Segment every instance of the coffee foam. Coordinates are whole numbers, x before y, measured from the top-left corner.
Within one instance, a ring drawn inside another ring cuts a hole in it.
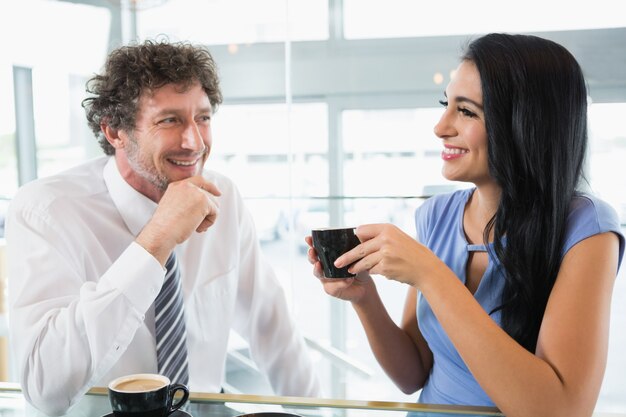
[[[119,378],[113,381],[109,384],[109,388],[115,391],[122,392],[147,392],[159,389],[170,384],[169,378],[156,374],[135,374]]]
[[[118,383],[114,388],[116,391],[125,392],[139,392],[152,391],[161,388],[166,385],[163,381],[151,379],[132,379],[134,380],[129,380]]]

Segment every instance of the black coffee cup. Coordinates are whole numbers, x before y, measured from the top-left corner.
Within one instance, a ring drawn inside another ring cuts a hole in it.
[[[120,377],[110,382],[108,392],[113,414],[117,417],[164,417],[169,415],[185,404],[189,396],[189,389],[184,384],[171,384],[169,378],[156,374],[135,374]],[[174,396],[178,391],[182,392],[182,397],[174,404]]]
[[[317,252],[318,257],[322,265],[325,278],[348,278],[356,276],[348,272],[349,265],[342,268],[335,267],[334,263],[337,258],[360,244],[360,241],[356,235],[356,229],[352,227],[348,228],[321,228],[312,230],[312,234],[313,246]]]

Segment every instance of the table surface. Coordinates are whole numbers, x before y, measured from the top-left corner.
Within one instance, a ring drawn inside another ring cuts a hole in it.
[[[272,417],[271,413],[281,413],[306,417],[433,417],[473,417],[504,416],[494,408],[482,407],[467,407],[443,405],[434,405],[398,402],[346,400],[297,397],[266,396],[235,394],[213,394],[192,392],[188,403],[184,408],[187,415],[180,413],[176,417],[233,417],[256,413],[254,417]],[[25,402],[19,384],[0,382],[0,417],[48,417]],[[64,416],[71,417],[93,417],[108,416],[111,411],[106,388],[93,388]],[[625,413],[594,413],[593,417],[626,417]]]
[[[413,417],[478,416],[502,416],[496,409],[483,407],[466,407],[378,401],[339,400],[331,399],[230,394],[212,394],[191,392],[189,401],[184,410],[193,417],[233,417],[245,414],[269,412],[294,414],[305,417],[383,417],[400,417],[409,414]],[[18,384],[8,383],[0,383],[0,417],[15,416],[41,417],[46,416],[26,403]],[[65,415],[69,417],[96,417],[108,415],[111,411],[105,388],[94,388]]]

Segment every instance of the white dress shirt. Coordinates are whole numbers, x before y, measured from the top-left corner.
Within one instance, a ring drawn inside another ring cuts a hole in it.
[[[9,317],[11,350],[26,399],[36,407],[50,414],[64,413],[92,386],[105,386],[115,377],[132,373],[157,372],[153,303],[162,285],[165,271],[154,257],[134,241],[157,207],[155,203],[132,188],[121,176],[112,157],[101,157],[60,174],[34,181],[22,187],[11,203],[7,219],[7,249],[9,269]],[[175,250],[180,264],[185,307],[191,391],[218,392],[222,386],[229,334],[231,327],[249,342],[252,359],[266,373],[275,392],[280,395],[319,396],[319,386],[306,347],[289,313],[282,288],[261,253],[252,219],[233,183],[223,175],[207,171],[203,175],[221,190],[218,221],[204,233],[195,233]]]

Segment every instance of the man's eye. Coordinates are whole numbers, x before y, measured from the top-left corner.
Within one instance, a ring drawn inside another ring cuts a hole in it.
[[[163,119],[158,123],[168,124],[175,123],[176,121],[176,119],[172,117],[173,118],[167,118]]]

